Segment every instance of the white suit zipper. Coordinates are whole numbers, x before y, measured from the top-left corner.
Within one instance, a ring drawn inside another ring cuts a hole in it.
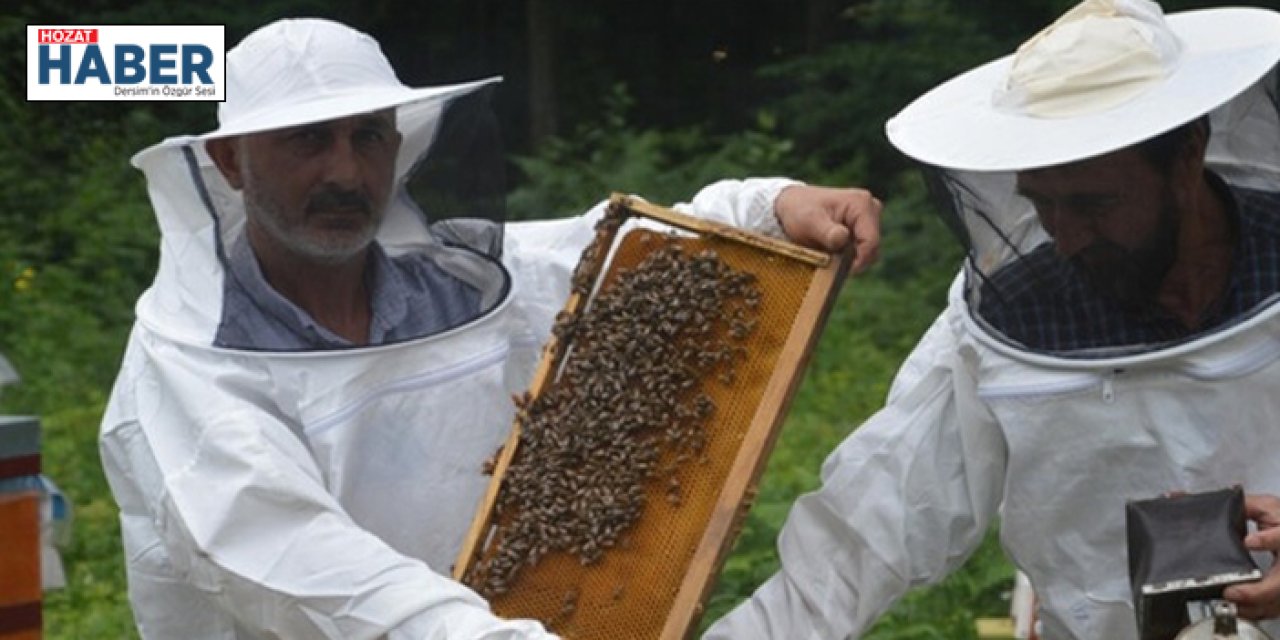
[[[1039,383],[1028,383],[1001,385],[983,385],[978,388],[978,396],[985,401],[1014,400],[1027,400],[1044,397],[1081,392],[1100,385],[1100,378],[1099,374],[1074,374],[1063,378]]]
[[[1119,371],[1114,369],[1106,372],[1102,377],[1102,398],[1105,404],[1112,404],[1115,398],[1114,383],[1116,375]]]
[[[376,399],[391,394],[412,391],[444,383],[495,365],[504,361],[510,352],[511,344],[504,343],[478,356],[448,367],[401,379],[372,389],[336,412],[318,420],[305,428],[305,432],[312,437],[348,420],[351,416]]]

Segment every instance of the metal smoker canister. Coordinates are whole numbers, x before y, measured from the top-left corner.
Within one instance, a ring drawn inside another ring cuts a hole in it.
[[[1237,618],[1234,605],[1226,604],[1218,604],[1214,609],[1214,615],[1188,627],[1176,636],[1175,640],[1272,640],[1269,636],[1255,625]]]
[[[1128,502],[1126,506],[1126,529],[1131,580],[1138,631],[1141,640],[1160,640],[1190,638],[1248,638],[1239,632],[1235,608],[1221,598],[1229,585],[1256,581],[1262,577],[1262,572],[1243,543],[1247,529],[1243,487],[1235,486],[1227,489]],[[1202,636],[1184,636],[1185,631],[1196,628],[1199,616],[1192,616],[1191,606],[1199,604],[1208,623]],[[1221,611],[1219,604],[1231,607]]]

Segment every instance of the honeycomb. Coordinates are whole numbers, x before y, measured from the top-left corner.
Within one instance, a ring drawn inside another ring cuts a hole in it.
[[[579,640],[595,639],[683,637],[692,625],[737,526],[709,528],[714,518],[732,517],[738,525],[752,494],[720,495],[732,473],[749,473],[753,482],[771,445],[785,404],[762,402],[780,370],[801,368],[804,358],[779,362],[812,286],[822,265],[716,234],[674,234],[658,229],[635,227],[624,232],[614,243],[612,256],[593,296],[601,297],[655,253],[674,246],[687,256],[714,256],[733,272],[748,274],[759,301],[751,305],[748,331],[743,331],[742,304],[735,302],[734,319],[721,318],[712,332],[715,340],[732,347],[735,356],[730,364],[703,368],[682,398],[707,397],[714,408],[700,424],[702,431],[696,451],[667,443],[645,467],[653,469],[637,490],[643,491],[638,519],[599,550],[585,557],[579,548],[538,553],[535,564],[522,564],[513,579],[496,592],[485,581],[484,571],[504,542],[504,526],[509,526],[516,514],[496,511],[481,516],[490,518],[473,557],[465,558],[459,576],[489,598],[494,613],[505,618],[537,618],[562,637]],[[752,426],[768,428],[765,445],[748,454],[756,459],[742,460],[743,442]],[[575,356],[572,333],[567,334],[560,352],[564,354],[560,372]],[[675,349],[707,349],[705,339],[684,338]],[[821,323],[821,318],[799,318],[802,323]],[[698,553],[712,561],[693,562]],[[513,456],[519,465],[521,452],[518,447]],[[625,384],[639,384],[638,379],[625,379]]]

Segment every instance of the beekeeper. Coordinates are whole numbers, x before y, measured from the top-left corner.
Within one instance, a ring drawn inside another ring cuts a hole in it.
[[[101,429],[101,454],[121,515],[131,602],[143,638],[546,638],[538,622],[498,620],[476,594],[446,577],[487,483],[482,464],[506,437],[513,413],[511,393],[525,389],[555,314],[568,296],[570,274],[604,206],[578,218],[502,226],[500,182],[492,178],[501,161],[486,94],[495,81],[416,89],[402,86],[374,40],[345,26],[321,20],[285,20],[260,28],[227,54],[227,101],[219,107],[219,129],[206,135],[172,138],[137,154],[132,162],[144,172],[163,238],[155,283],[137,301],[137,319]],[[793,237],[833,248],[857,241],[863,265],[874,257],[880,204],[863,190],[808,187],[780,178],[714,184],[696,195],[688,209],[756,230],[786,229]]]
[[[1273,618],[1280,613],[1280,571],[1272,567],[1272,553],[1280,549],[1280,506],[1267,494],[1280,494],[1280,230],[1279,13],[1263,9],[1217,8],[1166,16],[1148,0],[1089,0],[1074,8],[1011,55],[969,71],[923,95],[886,124],[889,138],[901,151],[922,163],[944,218],[967,244],[968,256],[950,292],[948,305],[899,370],[884,407],[841,444],[822,467],[822,488],[797,500],[779,537],[781,569],[750,598],[709,630],[707,638],[808,640],[857,637],[910,588],[937,581],[964,562],[999,515],[1002,546],[1017,567],[1029,575],[1039,602],[1044,639],[1119,640],[1137,637],[1126,559],[1124,502],[1176,491],[1201,491],[1241,484],[1251,495],[1248,514],[1263,531],[1246,539],[1266,573],[1260,582],[1227,590],[1246,618]],[[1264,626],[1275,637],[1280,628],[1273,620]]]

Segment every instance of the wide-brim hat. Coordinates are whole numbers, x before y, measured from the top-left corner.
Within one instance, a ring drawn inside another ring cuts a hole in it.
[[[464,83],[416,88],[402,84],[374,38],[337,22],[318,18],[280,19],[249,34],[227,54],[227,99],[218,106],[219,127],[203,134],[170,138],[135,155],[134,164],[158,148],[188,145],[210,139],[251,134],[406,106],[439,104],[501,80],[495,77]],[[414,113],[398,112],[401,131],[420,125]]]
[[[1008,100],[1010,72],[1020,54],[1006,56],[955,77],[918,98],[885,124],[888,138],[900,151],[921,162],[950,169],[977,171],[1010,171],[1057,165],[1111,152],[1159,135],[1207,113],[1248,89],[1280,61],[1280,13],[1258,8],[1229,7],[1189,11],[1158,17],[1157,29],[1168,29],[1181,45],[1170,56],[1163,77],[1113,105],[1080,113],[1039,115]],[[1143,33],[1149,33],[1150,25],[1136,27]],[[1038,43],[1034,38],[1023,49]]]
[[[135,154],[130,162],[146,174],[151,199],[165,238],[198,238],[212,231],[222,234],[223,242],[233,237],[245,218],[242,192],[231,186],[206,151],[209,140],[271,131],[394,108],[401,138],[395,162],[396,184],[378,238],[389,252],[437,241],[427,231],[424,215],[415,197],[433,197],[472,204],[491,195],[486,189],[501,189],[501,144],[484,113],[489,109],[488,96],[478,95],[501,78],[439,86],[412,88],[400,82],[375,39],[345,25],[322,19],[286,19],[270,23],[244,38],[227,56],[227,100],[218,107],[219,127],[202,134],[170,137]],[[466,196],[446,192],[454,183],[446,179],[447,187],[419,184],[420,192],[411,197],[408,184],[438,139],[450,137],[450,160],[433,164],[435,170],[466,174]],[[220,258],[210,251],[205,262],[210,273],[220,273]],[[491,209],[485,209],[485,217],[501,217]],[[437,207],[437,220],[450,214]],[[474,94],[477,100],[461,100]]]

